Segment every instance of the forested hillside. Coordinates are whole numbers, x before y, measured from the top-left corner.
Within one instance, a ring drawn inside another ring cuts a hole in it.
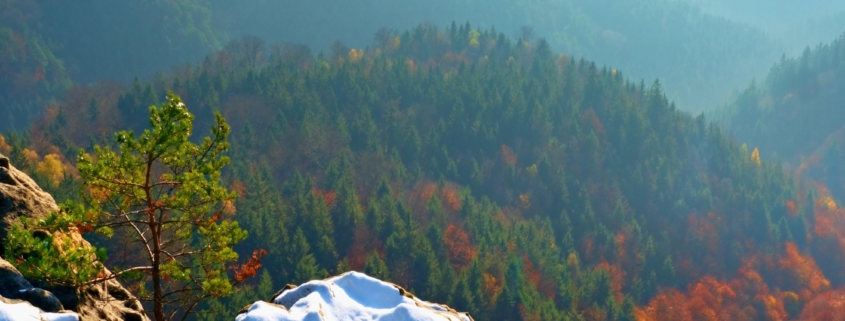
[[[794,59],[785,59],[775,66],[765,81],[751,86],[720,111],[721,122],[734,133],[739,141],[747,142],[749,146],[759,146],[762,156],[782,159],[801,175],[805,175],[823,184],[839,199],[845,198],[845,168],[842,164],[845,157],[843,151],[845,135],[845,122],[839,117],[845,100],[845,34],[830,44],[821,45]]]
[[[212,13],[207,2],[181,1],[138,1],[124,0],[101,2],[81,2],[26,0],[2,0],[0,6],[0,95],[0,131],[26,129],[44,110],[49,101],[60,96],[73,82],[86,83],[105,81],[129,82],[135,77],[149,77],[172,66],[198,60],[220,47],[226,40],[226,34],[212,25]]]
[[[638,0],[632,1],[602,0],[582,1],[574,0],[466,1],[413,1],[397,2],[370,0],[353,2],[340,2],[323,0],[290,3],[265,2],[251,6],[243,6],[238,1],[214,0],[213,5],[223,28],[233,35],[250,34],[259,36],[273,43],[294,42],[328,50],[335,40],[340,39],[350,46],[359,47],[369,46],[371,30],[386,26],[399,30],[406,29],[421,21],[429,21],[437,25],[468,21],[484,29],[494,28],[512,37],[532,41],[536,38],[545,37],[553,49],[579,58],[586,57],[601,66],[606,65],[625,70],[633,77],[650,81],[658,78],[665,84],[667,95],[679,103],[682,110],[697,112],[710,109],[725,100],[734,89],[743,87],[754,77],[763,76],[768,68],[786,49],[757,28],[738,22],[705,14],[683,1],[659,0]],[[308,30],[296,33],[286,32],[290,30]]]
[[[209,303],[206,319],[228,318],[246,304],[265,297],[280,286],[356,269],[396,283],[424,297],[470,313],[478,320],[634,320],[699,320],[715,317],[737,320],[813,319],[835,309],[828,303],[839,298],[838,288],[845,284],[842,210],[826,195],[806,191],[780,165],[734,141],[702,116],[692,118],[666,99],[661,84],[629,80],[621,71],[553,52],[545,39],[530,42],[466,24],[439,29],[427,23],[401,33],[382,30],[369,49],[336,47],[330,54],[313,55],[307,47],[292,45],[264,48],[259,38],[242,38],[197,64],[126,87],[107,83],[73,87],[26,133],[8,135],[0,145],[0,151],[22,165],[60,199],[73,196],[79,184],[72,164],[78,149],[111,142],[111,133],[122,128],[144,129],[148,106],[161,102],[167,90],[174,90],[197,117],[195,127],[203,131],[214,123],[213,111],[220,111],[232,127],[232,165],[223,177],[239,197],[225,212],[250,233],[238,248],[243,259],[258,247],[266,250],[259,278],[230,299]]]
[[[404,2],[374,1],[342,2],[330,1],[263,1],[244,6],[242,2],[229,0],[183,1],[178,0],[85,2],[79,3],[32,0],[5,0],[0,3],[0,48],[0,71],[9,76],[0,80],[0,131],[25,129],[43,112],[45,104],[60,95],[73,82],[82,84],[106,81],[131,82],[134,77],[147,78],[188,62],[194,63],[223,46],[231,38],[254,34],[272,43],[307,43],[315,52],[334,53],[336,48],[373,46],[373,31],[385,26],[390,30],[405,30],[424,20],[442,26],[455,21],[460,25],[467,21],[483,29],[495,28],[514,39],[530,42],[544,36],[553,50],[576,58],[587,57],[601,66],[621,67],[636,79],[661,80],[669,98],[679,102],[682,109],[697,112],[711,108],[724,100],[733,89],[743,87],[752,77],[762,75],[785,49],[758,29],[733,21],[708,15],[683,2],[666,0],[602,1],[555,0],[529,1],[408,1]]]
[[[48,40],[42,38],[33,26],[41,21],[31,10],[31,6],[15,1],[2,1],[0,5],[0,75],[0,124],[0,130],[4,131],[13,128],[23,129],[27,126],[14,126],[14,124],[27,124],[33,121],[35,116],[39,115],[43,105],[70,85],[63,62],[54,53],[54,48]]]

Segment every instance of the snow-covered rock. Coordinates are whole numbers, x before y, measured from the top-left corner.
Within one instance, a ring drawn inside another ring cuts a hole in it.
[[[25,302],[13,303],[7,303],[0,299],[0,321],[72,321],[79,321],[79,316],[75,313],[50,313],[44,312],[37,308]]]
[[[236,317],[236,321],[327,320],[436,320],[473,321],[467,313],[458,312],[446,306],[420,300],[397,285],[379,280],[358,272],[348,272],[328,279],[311,281],[294,288],[285,290],[269,303],[261,301],[255,303]]]

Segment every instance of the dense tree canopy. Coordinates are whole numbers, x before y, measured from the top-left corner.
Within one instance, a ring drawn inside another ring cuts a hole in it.
[[[202,319],[233,315],[246,302],[265,297],[271,288],[355,269],[396,283],[423,297],[469,311],[478,318],[628,320],[636,317],[661,320],[698,319],[703,315],[765,315],[774,320],[797,316],[805,305],[845,280],[836,267],[845,260],[837,246],[840,232],[823,228],[839,221],[837,202],[817,192],[807,192],[761,149],[736,143],[702,116],[690,117],[666,99],[661,83],[631,82],[619,71],[553,52],[546,40],[516,41],[499,32],[454,24],[443,29],[424,24],[402,33],[383,29],[376,34],[377,46],[362,50],[337,44],[331,52],[314,56],[307,47],[291,45],[266,48],[254,37],[236,41],[203,61],[150,81],[137,81],[127,88],[96,85],[73,88],[74,97],[60,102],[61,112],[45,115],[30,132],[7,139],[11,155],[36,168],[51,153],[72,170],[50,189],[63,196],[76,185],[70,161],[74,145],[86,148],[105,143],[111,128],[144,128],[138,116],[172,89],[194,108],[200,129],[215,123],[211,111],[220,111],[232,126],[231,166],[222,178],[237,197],[221,214],[239,222],[251,237],[235,248],[245,258],[256,248],[266,248],[262,278],[228,300],[210,302]],[[79,128],[102,115],[114,115],[86,130]],[[677,316],[665,314],[666,308],[684,305]]]
[[[773,67],[765,81],[750,86],[717,113],[721,123],[733,133],[739,141],[746,142],[751,146],[759,146],[763,156],[782,159],[801,175],[806,175],[824,184],[840,199],[845,196],[845,170],[842,166],[844,136],[843,123],[839,117],[845,93],[845,34],[830,44],[820,45],[812,49],[807,48],[801,56],[793,59],[784,59]]]

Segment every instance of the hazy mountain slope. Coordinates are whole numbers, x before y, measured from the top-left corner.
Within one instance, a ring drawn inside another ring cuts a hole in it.
[[[757,29],[725,19],[705,15],[695,8],[679,1],[649,0],[624,1],[614,0],[585,1],[562,0],[480,1],[474,0],[452,1],[412,1],[396,2],[373,0],[350,2],[327,1],[263,2],[243,7],[238,1],[214,0],[215,11],[224,29],[233,35],[254,34],[273,43],[295,42],[326,50],[338,39],[350,46],[360,48],[372,44],[371,31],[383,26],[399,30],[410,28],[421,21],[429,21],[437,25],[446,25],[455,20],[460,24],[467,21],[484,29],[492,27],[516,38],[523,37],[520,27],[533,27],[533,37],[546,37],[553,49],[578,57],[586,57],[600,64],[624,69],[635,79],[643,78],[650,82],[658,77],[665,84],[669,99],[679,102],[679,108],[695,112],[710,109],[726,99],[733,89],[744,87],[754,76],[763,76],[767,69],[782,53],[783,49]]]
[[[48,109],[56,107],[48,105],[51,100],[58,97],[73,81],[83,83],[102,81],[130,81],[135,77],[147,77],[176,65],[196,61],[220,47],[227,37],[212,25],[211,12],[206,2],[178,1],[179,0],[82,2],[26,0],[0,0],[0,91],[0,132],[28,129],[34,119]]]
[[[29,1],[7,0],[0,3],[0,132],[12,129],[23,130],[41,113],[43,105],[55,95],[60,93],[70,84],[63,61],[55,55],[56,45],[40,36],[38,27],[42,19],[35,5]]]
[[[826,43],[845,31],[845,2],[832,0],[812,0],[799,2],[786,0],[763,1],[757,0],[734,1],[726,0],[685,0],[699,7],[705,12],[725,17],[736,21],[746,23],[766,31],[772,37],[783,43],[789,55],[798,55],[807,46],[813,47],[820,43]]]
[[[841,164],[845,156],[842,151],[845,126],[843,115],[845,96],[845,36],[841,36],[834,42],[805,51],[800,57],[784,60],[774,66],[766,80],[745,90],[721,111],[722,123],[734,133],[739,141],[746,142],[752,147],[759,146],[762,156],[782,159],[799,171],[809,173],[812,178],[825,183],[840,198],[845,196],[845,173]]]

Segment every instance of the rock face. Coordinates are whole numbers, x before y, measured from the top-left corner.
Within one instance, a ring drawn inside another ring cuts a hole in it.
[[[260,301],[246,308],[236,317],[236,321],[329,320],[398,320],[421,321],[435,320],[470,321],[474,320],[466,313],[458,312],[444,305],[427,302],[417,298],[397,285],[379,280],[358,272],[349,272],[324,280],[311,281],[299,286],[288,286],[272,299],[272,303]]]
[[[140,301],[114,279],[82,288],[78,291],[71,288],[51,287],[36,280],[27,280],[7,261],[0,259],[0,297],[25,301],[46,312],[55,312],[65,309],[77,312],[81,320],[148,321]],[[6,237],[12,223],[19,217],[42,218],[59,209],[52,196],[44,191],[28,176],[11,165],[8,158],[0,153],[0,245],[5,243]],[[66,235],[82,246],[91,246],[78,234]],[[107,276],[109,271],[104,271]]]
[[[8,232],[12,223],[19,217],[43,218],[52,212],[58,210],[58,206],[52,196],[44,191],[28,176],[11,165],[9,159],[0,153],[0,244],[4,244]],[[0,246],[0,255],[4,249]]]

